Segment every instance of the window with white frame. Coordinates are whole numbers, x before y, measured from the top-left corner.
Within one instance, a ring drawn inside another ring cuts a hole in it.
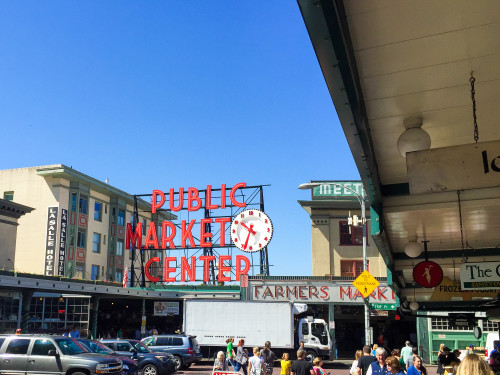
[[[93,233],[93,242],[92,251],[95,253],[100,253],[100,248],[101,234],[99,233]]]

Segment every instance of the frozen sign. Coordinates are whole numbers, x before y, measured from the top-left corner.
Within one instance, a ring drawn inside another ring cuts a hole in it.
[[[353,286],[349,284],[311,283],[255,283],[250,283],[251,300],[275,302],[280,301],[307,302],[325,302],[348,303],[363,303],[363,297],[359,291]],[[369,303],[396,303],[396,297],[394,292],[386,285],[380,284],[369,297]]]

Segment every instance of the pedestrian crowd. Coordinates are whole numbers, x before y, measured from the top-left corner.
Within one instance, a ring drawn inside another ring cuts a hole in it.
[[[219,351],[214,362],[213,371],[229,371],[230,365],[235,372],[242,370],[244,375],[271,375],[273,371],[274,363],[277,359],[276,354],[272,351],[270,342],[267,340],[262,348],[254,347],[252,351],[252,357],[244,347],[245,340],[240,339],[235,353],[233,345],[235,338],[230,338],[226,340],[226,352]],[[297,360],[292,362],[288,353],[283,353],[281,360],[281,375],[329,375],[322,367],[323,363],[322,359],[318,357],[311,362],[306,359],[306,352],[301,345],[297,352]]]
[[[350,371],[350,375],[428,375],[428,371],[419,355],[417,347],[412,347],[410,342],[406,341],[405,346],[401,350],[395,349],[390,352],[384,348],[376,345],[372,349],[369,345],[364,346],[362,351],[358,350],[355,355],[355,359],[352,364]],[[441,344],[437,364],[437,374],[442,375],[493,375],[494,373],[486,361],[478,355],[474,353],[472,344],[466,355],[461,361],[459,358],[461,353],[459,349],[452,351],[443,344]]]

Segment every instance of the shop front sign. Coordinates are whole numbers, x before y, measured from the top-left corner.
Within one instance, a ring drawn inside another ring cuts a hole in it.
[[[179,302],[173,302],[155,301],[154,304],[154,311],[153,315],[156,316],[164,316],[175,315],[179,315]]]
[[[413,270],[413,277],[416,282],[421,286],[427,288],[432,288],[438,285],[442,282],[443,276],[443,271],[441,267],[435,262],[431,261],[422,261],[415,266]]]
[[[481,188],[488,187],[500,187],[500,141],[485,142],[426,150],[408,153],[406,156],[409,184],[411,194],[418,194]]]
[[[482,290],[466,290],[462,289],[460,280],[452,280],[448,277],[445,276],[440,284],[434,288],[434,290],[430,298],[431,301],[446,301],[457,300],[470,301],[474,298],[493,298],[497,295],[497,291],[481,289]]]
[[[500,290],[500,262],[483,262],[479,263],[464,263],[461,265],[460,276],[461,286],[462,290],[485,290],[487,289]]]
[[[346,283],[341,284],[328,282],[314,282],[298,283],[293,281],[287,282],[256,282],[252,280],[249,283],[249,299],[256,301],[266,301],[270,302],[285,301],[311,303],[315,302],[358,303],[364,303],[364,297],[352,284]],[[380,284],[368,297],[369,303],[381,303],[395,305],[396,301],[395,293],[386,285]]]

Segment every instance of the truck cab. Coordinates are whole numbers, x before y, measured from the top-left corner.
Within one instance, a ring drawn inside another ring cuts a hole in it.
[[[322,319],[313,318],[312,316],[308,316],[308,317],[300,319],[297,326],[298,343],[303,342],[305,350],[307,351],[308,356],[315,357],[320,357],[324,359],[331,360],[333,359],[332,341],[329,332],[327,323]]]

